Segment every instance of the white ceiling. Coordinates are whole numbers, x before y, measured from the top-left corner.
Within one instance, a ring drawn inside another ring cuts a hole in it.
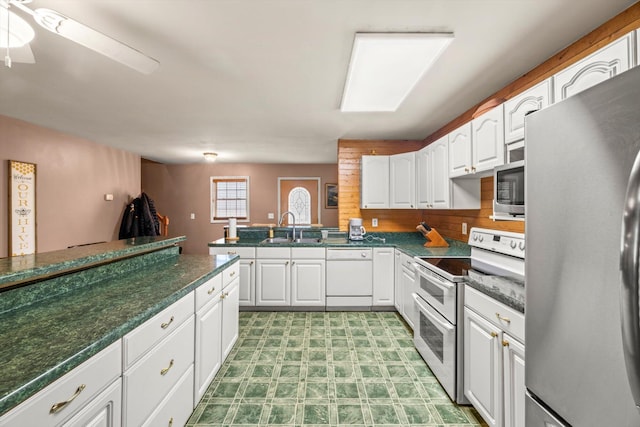
[[[37,37],[31,44],[37,64],[13,64],[13,68],[0,67],[0,113],[136,153],[146,158],[166,163],[201,163],[203,151],[217,151],[221,162],[305,163],[335,163],[338,139],[422,139],[635,2],[631,0],[147,0],[34,0],[28,7],[53,9],[142,51],[160,61],[160,69],[146,76],[34,25]],[[339,107],[354,35],[357,31],[452,31],[456,38],[397,111],[392,113],[340,113]]]

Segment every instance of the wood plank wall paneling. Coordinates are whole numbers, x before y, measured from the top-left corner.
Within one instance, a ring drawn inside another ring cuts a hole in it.
[[[421,219],[422,214],[420,210],[380,209],[382,210],[360,209],[360,164],[362,155],[376,154],[381,155],[389,155],[417,151],[427,144],[423,141],[394,140],[364,141],[360,140],[338,140],[338,178],[339,196],[338,200],[339,218],[339,229],[347,231],[349,218],[363,218],[364,225],[368,232],[383,231],[405,231],[414,229]],[[371,227],[371,218],[377,218],[379,225],[376,229]]]
[[[631,31],[640,28],[640,1],[533,69],[477,104],[421,141],[385,140],[338,140],[339,228],[345,232],[348,227],[348,219],[354,217],[363,218],[367,232],[384,231],[414,231],[416,224],[422,220],[435,227],[445,236],[464,241],[469,237],[461,234],[461,224],[466,221],[469,231],[473,226],[519,232],[524,232],[525,222],[505,221],[493,221],[488,217],[492,214],[493,184],[491,177],[481,179],[481,210],[360,210],[360,157],[374,150],[380,155],[395,154],[418,150],[470,121],[477,108],[492,99],[509,99],[524,91]],[[379,218],[379,228],[371,228],[371,218]]]

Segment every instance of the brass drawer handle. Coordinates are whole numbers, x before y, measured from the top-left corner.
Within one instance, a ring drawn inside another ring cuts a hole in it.
[[[220,297],[222,299],[223,299],[229,295],[229,293],[227,292],[223,292]]]
[[[208,295],[210,295],[215,291],[215,287],[213,287],[208,291]]]
[[[233,270],[230,274],[230,277],[234,276],[236,272],[234,271]]]
[[[492,331],[491,334],[490,332],[491,337],[496,338],[498,335],[498,333]]]
[[[235,251],[228,251],[227,254],[230,255],[235,255],[238,253]]]
[[[168,371],[172,368],[174,363],[174,359],[171,359],[171,360],[168,367],[167,368],[163,368],[160,372],[160,374],[164,376],[164,375],[168,373]]]
[[[499,320],[503,321],[507,323],[511,323],[511,322],[510,318],[504,317],[503,317],[498,313],[496,312],[495,314],[498,320]]]
[[[503,340],[502,343],[503,347],[507,347],[509,346],[509,342],[505,340]]]
[[[172,427],[173,425],[173,417],[171,417],[169,421],[168,427]]]
[[[174,320],[174,316],[171,316],[169,322],[162,323],[161,326],[162,329],[166,329]]]
[[[56,403],[50,408],[50,414],[54,414],[58,412],[64,408],[80,395],[81,392],[86,388],[86,384],[81,384],[76,390],[74,394],[67,400],[62,402]]]

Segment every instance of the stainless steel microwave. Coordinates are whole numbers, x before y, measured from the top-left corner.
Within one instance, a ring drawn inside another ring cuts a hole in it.
[[[524,171],[525,161],[518,161],[494,168],[494,214],[502,215],[523,216],[525,212],[525,175]]]

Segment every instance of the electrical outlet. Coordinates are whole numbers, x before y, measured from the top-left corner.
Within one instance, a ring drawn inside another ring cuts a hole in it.
[[[372,227],[378,227],[378,220],[377,218],[373,218],[372,221]]]
[[[267,214],[268,219],[274,219],[274,213],[268,213],[268,216]]]
[[[191,213],[190,215],[190,219],[193,220],[195,219],[195,213]]]
[[[462,234],[465,235],[467,234],[467,223],[462,223]]]

